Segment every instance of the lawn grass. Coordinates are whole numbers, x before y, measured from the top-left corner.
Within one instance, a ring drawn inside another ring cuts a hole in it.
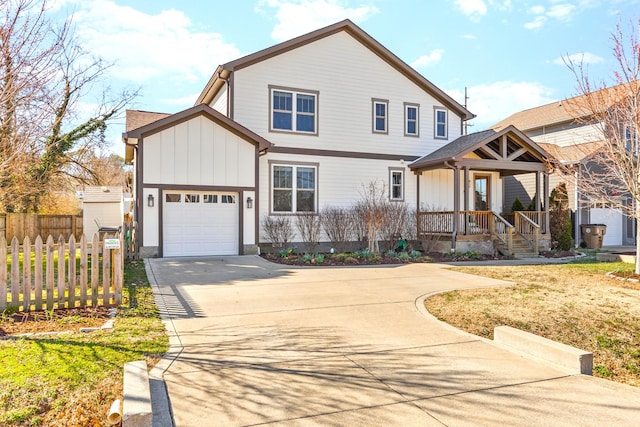
[[[496,326],[507,325],[594,353],[594,375],[640,387],[640,283],[606,277],[606,273],[613,271],[626,272],[634,271],[632,264],[597,262],[593,258],[578,262],[562,265],[512,266],[485,266],[456,268],[457,271],[515,282],[514,286],[487,289],[456,291],[440,294],[428,299],[425,304],[428,310],[438,318],[468,332],[491,339]]]
[[[144,264],[140,262],[130,262],[125,264],[125,283],[123,299],[113,330],[95,332],[88,334],[70,333],[44,338],[21,338],[12,340],[0,341],[0,425],[14,426],[33,425],[104,425],[108,408],[113,400],[122,397],[122,374],[124,362],[145,359],[152,366],[168,348],[168,340],[158,314],[151,289],[144,273]]]

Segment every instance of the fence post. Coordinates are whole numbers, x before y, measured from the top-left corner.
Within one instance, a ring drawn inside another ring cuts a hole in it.
[[[122,273],[122,256],[123,252],[122,245],[122,236],[116,234],[116,238],[118,238],[120,248],[111,251],[113,260],[113,272],[114,294],[114,303],[119,307],[122,303],[122,280],[123,282]]]
[[[31,242],[29,236],[25,236],[23,243],[23,282],[22,286],[23,294],[23,308],[24,312],[28,312],[30,310],[31,300]]]
[[[0,310],[4,310],[6,308],[7,296],[7,246],[5,237],[2,235],[0,235]]]
[[[64,308],[65,292],[65,241],[62,235],[60,235],[58,241],[57,249],[58,251],[58,308]]]
[[[92,306],[98,306],[98,294],[99,272],[99,242],[98,235],[94,234],[92,239],[91,250],[91,284],[92,294],[91,292]],[[104,289],[103,292],[104,295]]]
[[[54,303],[54,246],[55,244],[52,236],[49,235],[46,242],[46,304],[47,310],[52,310]]]
[[[85,308],[87,301],[87,272],[88,268],[87,241],[83,233],[80,240],[80,249],[81,253],[80,266],[80,284],[79,282],[80,290],[80,306]]]
[[[38,235],[35,241],[35,252],[34,277],[35,299],[35,310],[42,310],[42,296],[43,274],[43,243],[42,239],[40,235]]]
[[[75,308],[75,301],[76,279],[76,245],[75,238],[72,234],[69,238],[69,248],[68,252],[69,256],[68,263],[68,288],[69,292],[68,299],[68,308]]]
[[[14,237],[11,243],[12,260],[11,271],[11,293],[12,295],[11,306],[19,307],[19,289],[20,285],[19,264],[19,244],[18,239]]]
[[[106,234],[105,234],[101,243],[102,251],[102,258],[103,274],[102,278],[103,288],[103,305],[109,305],[111,301],[111,279],[110,275],[111,271],[111,250],[105,249],[104,241]]]

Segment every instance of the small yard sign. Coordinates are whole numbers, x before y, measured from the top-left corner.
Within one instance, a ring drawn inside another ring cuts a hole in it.
[[[104,240],[104,249],[120,249],[120,243],[119,239],[113,238],[109,238]]]

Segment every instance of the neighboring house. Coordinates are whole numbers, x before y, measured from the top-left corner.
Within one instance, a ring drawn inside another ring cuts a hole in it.
[[[136,164],[135,187],[138,248],[143,256],[210,255],[254,253],[269,242],[260,226],[265,217],[293,216],[301,212],[319,213],[326,206],[353,206],[369,183],[385,184],[388,200],[424,210],[419,233],[437,232],[446,238],[447,249],[465,250],[478,243],[483,251],[494,251],[495,234],[508,235],[496,213],[502,208],[502,176],[536,172],[542,185],[547,167],[543,150],[515,128],[463,136],[464,122],[475,116],[350,21],[346,20],[217,67],[193,108],[171,115],[154,117],[151,113],[128,111],[128,116],[135,116],[140,127],[128,126],[123,138],[127,146],[127,161]],[[438,227],[433,226],[434,208],[441,210]]]
[[[493,126],[496,131],[508,126],[515,126],[532,139],[552,157],[566,165],[575,165],[575,173],[573,177],[556,173],[551,176],[550,181],[552,188],[562,181],[567,185],[574,229],[573,233],[576,244],[582,243],[581,224],[604,224],[608,227],[603,240],[603,246],[635,245],[635,219],[626,216],[619,210],[606,203],[590,199],[580,192],[576,179],[580,179],[580,169],[590,164],[590,157],[598,147],[602,140],[602,132],[598,125],[590,122],[588,112],[579,107],[584,104],[584,95],[515,113]],[[517,196],[526,206],[536,193],[532,175],[518,175],[504,180],[504,202],[503,211],[508,212],[514,200]],[[623,203],[632,204],[632,197],[622,195]]]

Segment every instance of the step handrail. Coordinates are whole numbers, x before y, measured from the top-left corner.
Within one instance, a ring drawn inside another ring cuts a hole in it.
[[[514,226],[496,212],[492,212],[492,216],[493,220],[491,224],[492,228],[491,233],[494,235],[507,246],[506,255],[509,256],[513,255],[513,238]]]
[[[529,245],[533,247],[534,253],[538,254],[539,252],[540,226],[531,219],[526,215],[519,211],[515,212],[515,232],[520,235],[526,240]]]

